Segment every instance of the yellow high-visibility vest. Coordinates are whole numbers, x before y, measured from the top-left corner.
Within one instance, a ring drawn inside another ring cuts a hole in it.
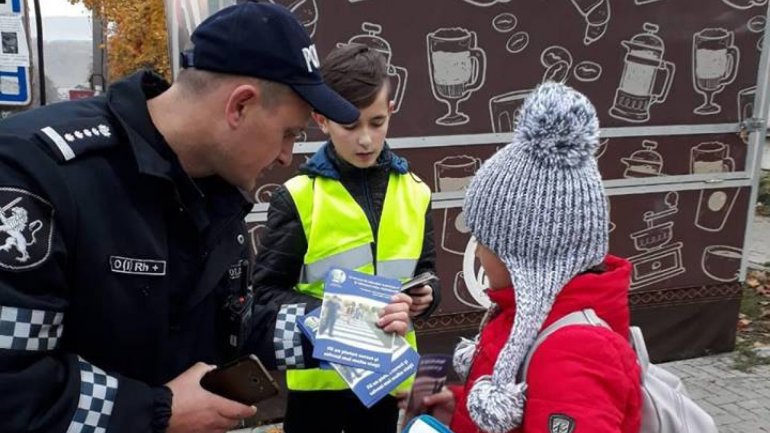
[[[431,198],[430,188],[412,173],[404,175],[390,173],[377,235],[375,267],[372,249],[375,240],[372,228],[364,211],[339,181],[322,177],[296,176],[285,183],[298,211],[308,245],[300,277],[296,290],[319,299],[323,297],[323,282],[328,270],[333,267],[342,267],[373,275],[381,276],[405,280],[412,277],[422,251],[425,225],[425,217]],[[298,391],[321,390],[343,390],[349,388],[335,370],[306,369],[287,371],[287,389]],[[405,336],[410,345],[416,349],[415,333],[413,329]],[[411,387],[413,376],[399,385],[396,391],[407,390]]]

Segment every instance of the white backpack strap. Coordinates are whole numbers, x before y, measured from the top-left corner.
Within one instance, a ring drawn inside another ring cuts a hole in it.
[[[535,341],[529,350],[522,366],[519,370],[519,382],[526,380],[528,370],[531,359],[538,347],[551,335],[557,331],[567,326],[576,325],[588,325],[605,327],[609,329],[611,327],[597,315],[593,309],[585,309],[578,311],[572,312],[553,323],[539,333]]]
[[[630,327],[630,337],[631,343],[635,352],[636,353],[641,370],[642,377],[645,377],[650,364],[649,357],[642,331],[639,327]]]

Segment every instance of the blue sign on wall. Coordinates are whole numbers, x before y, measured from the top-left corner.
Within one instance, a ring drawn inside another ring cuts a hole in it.
[[[6,105],[19,106],[28,105],[31,101],[29,66],[10,66],[0,67],[0,105]],[[0,3],[0,15],[11,16],[24,16],[26,11],[23,0],[13,0],[10,2],[4,2]],[[25,40],[19,40],[18,44],[27,44],[26,38],[22,38]]]

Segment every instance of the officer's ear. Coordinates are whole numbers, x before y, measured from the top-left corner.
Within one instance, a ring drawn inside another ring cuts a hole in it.
[[[329,120],[323,115],[314,111],[313,113],[312,111],[312,117],[324,134],[329,134],[328,130],[329,130],[328,124]]]
[[[225,111],[227,121],[229,126],[234,129],[242,123],[246,116],[247,112],[254,110],[260,103],[260,99],[261,95],[259,87],[251,84],[242,84],[237,87],[231,92],[226,104]]]

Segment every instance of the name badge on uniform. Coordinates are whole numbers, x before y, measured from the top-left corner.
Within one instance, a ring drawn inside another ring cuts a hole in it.
[[[109,261],[111,271],[115,273],[154,276],[166,276],[166,261],[122,257],[118,256],[110,256]]]
[[[229,277],[231,280],[235,280],[240,279],[243,272],[243,269],[241,265],[240,261],[228,268],[228,273]]]

